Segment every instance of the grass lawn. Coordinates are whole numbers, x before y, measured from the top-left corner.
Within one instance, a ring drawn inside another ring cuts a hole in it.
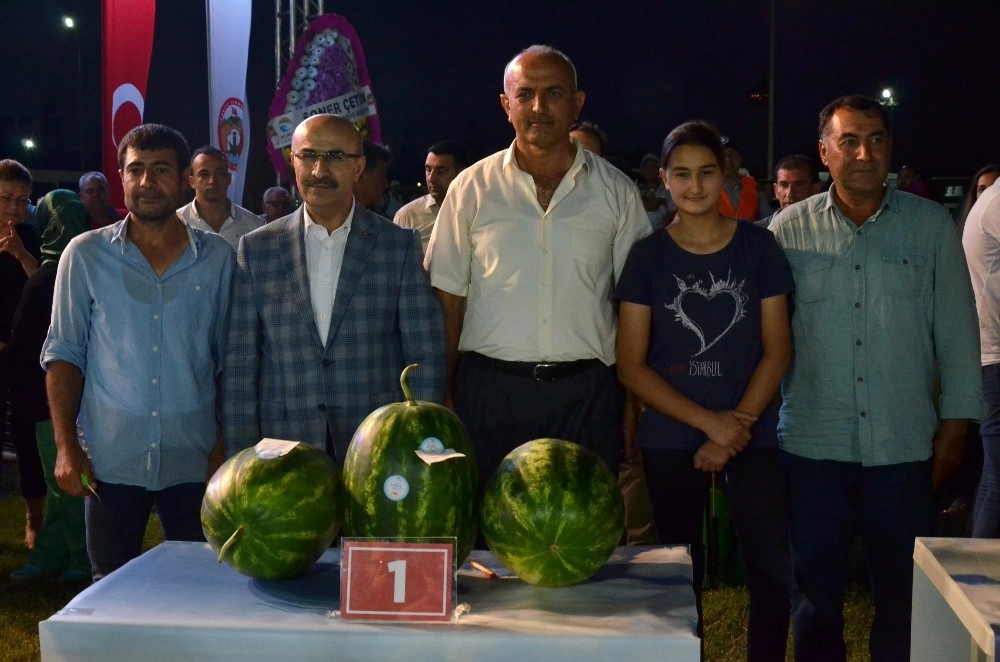
[[[63,607],[80,589],[60,584],[54,580],[42,579],[25,582],[13,582],[7,576],[26,562],[26,551],[23,544],[24,516],[23,502],[6,485],[0,503],[0,661],[37,661],[40,656],[37,624]],[[745,661],[747,596],[743,587],[722,587],[705,591],[704,597],[706,659],[710,662]],[[851,588],[846,613],[849,660],[867,660],[867,631],[872,612],[870,598],[861,588]],[[160,541],[159,526],[154,516],[147,531],[145,543],[148,549]],[[788,660],[792,660],[789,646]]]

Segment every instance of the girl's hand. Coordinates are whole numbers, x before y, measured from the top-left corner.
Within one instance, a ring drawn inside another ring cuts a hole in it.
[[[699,448],[694,457],[694,468],[698,470],[709,472],[717,472],[722,470],[730,457],[730,451],[710,441],[705,443]]]
[[[729,451],[731,456],[744,449],[751,439],[750,428],[757,419],[755,416],[736,410],[728,410],[719,412],[712,412],[703,430],[710,441]]]

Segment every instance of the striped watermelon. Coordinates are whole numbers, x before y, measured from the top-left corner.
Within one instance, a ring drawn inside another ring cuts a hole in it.
[[[405,380],[415,363],[404,370],[400,381],[407,401],[383,406],[370,414],[357,429],[349,446],[344,462],[344,479],[348,497],[345,519],[345,536],[395,539],[408,538],[457,537],[456,561],[461,564],[471,551],[477,531],[478,470],[474,448],[461,421],[447,408],[434,403],[414,400]]]
[[[206,539],[219,554],[219,562],[225,561],[238,572],[259,579],[285,579],[303,575],[331,544],[342,525],[345,496],[340,469],[325,452],[303,443],[264,440],[256,446],[243,450],[225,462],[213,476],[208,484],[201,508],[201,520]]]
[[[481,524],[485,540],[498,559],[521,579],[533,585],[546,586],[562,586],[582,582],[589,578],[608,560],[619,540],[624,526],[624,506],[617,480],[597,454],[574,443],[556,439],[538,439],[521,445],[507,455],[487,483],[481,508]]]

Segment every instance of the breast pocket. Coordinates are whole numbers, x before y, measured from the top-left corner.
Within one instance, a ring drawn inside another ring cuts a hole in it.
[[[924,278],[927,260],[925,254],[915,253],[882,253],[881,258],[884,291],[888,295],[903,298],[913,298],[920,295]]]
[[[823,257],[825,258],[813,258],[794,264],[795,296],[796,301],[804,303],[821,301],[826,295],[833,266],[833,258]]]

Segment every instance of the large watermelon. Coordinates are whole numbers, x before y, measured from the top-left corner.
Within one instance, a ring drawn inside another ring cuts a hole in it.
[[[208,484],[201,508],[201,520],[206,539],[219,554],[219,562],[225,561],[240,573],[259,579],[286,579],[304,574],[334,540],[342,524],[345,495],[340,469],[325,452],[303,443],[264,440],[255,447],[243,450],[225,462],[213,476]]]
[[[574,443],[556,439],[538,439],[521,445],[507,455],[487,482],[481,508],[481,524],[485,540],[498,559],[521,579],[533,585],[560,586],[578,583],[590,578],[609,558],[621,537],[624,521],[624,506],[617,480],[598,455]]]
[[[449,409],[433,402],[415,401],[405,379],[416,363],[404,369],[400,381],[407,401],[383,406],[370,414],[357,429],[349,446],[344,462],[344,479],[348,494],[344,531],[346,537],[407,538],[457,537],[456,559],[460,565],[471,551],[477,531],[478,470],[474,448],[462,423]]]

